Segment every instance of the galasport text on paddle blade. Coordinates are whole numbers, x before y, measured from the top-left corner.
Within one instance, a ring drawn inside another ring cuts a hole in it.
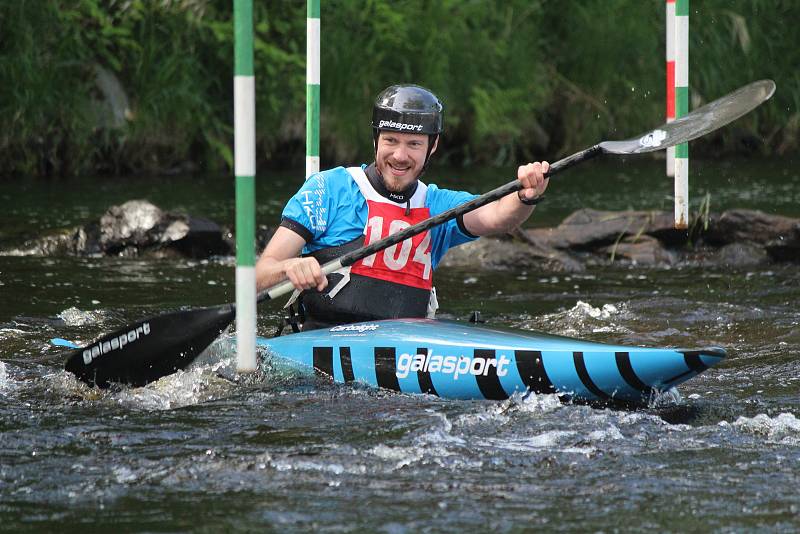
[[[87,346],[73,351],[68,358],[64,368],[88,384],[104,388],[114,382],[141,386],[186,367],[207,347],[212,343],[234,318],[234,306],[229,305],[174,312],[146,319],[104,336]]]

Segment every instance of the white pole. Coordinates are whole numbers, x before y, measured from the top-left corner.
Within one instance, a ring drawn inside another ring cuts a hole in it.
[[[306,179],[320,170],[319,146],[320,142],[319,133],[320,127],[319,123],[320,117],[320,37],[321,33],[320,10],[320,0],[307,0],[307,70],[306,74],[307,80],[307,122],[306,131],[307,135],[306,152]]]
[[[675,112],[676,119],[680,118],[689,113],[689,89],[688,85],[689,67],[689,0],[675,0],[675,42],[676,48],[675,77]],[[684,143],[675,147],[675,177],[674,196],[675,202],[674,225],[676,229],[687,229],[689,218],[689,152],[688,143]]]

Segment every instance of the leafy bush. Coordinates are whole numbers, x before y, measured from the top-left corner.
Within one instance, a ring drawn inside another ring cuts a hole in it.
[[[370,112],[374,96],[389,84],[405,82],[429,86],[446,105],[446,132],[439,155],[452,164],[500,164],[565,155],[605,139],[629,137],[660,123],[664,116],[664,4],[634,0],[591,0],[567,3],[536,0],[327,0],[322,2],[322,164],[361,162],[371,157]],[[231,0],[44,0],[0,3],[0,172],[47,175],[231,169],[232,163],[232,123],[233,25]],[[775,78],[779,89],[773,101],[728,128],[697,143],[705,154],[746,150],[780,154],[797,149],[800,126],[800,54],[793,39],[794,21],[800,19],[800,3],[790,0],[707,0],[693,3],[690,24],[690,87],[693,108],[758,78]],[[256,0],[254,10],[258,166],[301,165],[305,141],[305,1]]]

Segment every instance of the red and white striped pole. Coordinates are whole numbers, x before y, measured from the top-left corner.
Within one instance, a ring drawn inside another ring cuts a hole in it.
[[[666,0],[666,122],[669,123],[675,120],[675,12],[675,0]],[[667,150],[666,167],[666,175],[672,178],[675,174],[674,168],[675,152],[675,147],[669,147]]]

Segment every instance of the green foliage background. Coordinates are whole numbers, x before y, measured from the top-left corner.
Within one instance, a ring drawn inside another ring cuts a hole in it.
[[[446,135],[440,153],[449,164],[501,164],[562,156],[602,140],[632,136],[664,121],[664,2],[657,0],[593,0],[566,2],[534,0],[322,0],[322,164],[353,163],[371,158],[370,112],[374,95],[391,83],[412,82],[432,88],[446,104]],[[0,174],[54,175],[230,169],[232,161],[232,107],[233,31],[231,0],[0,0]],[[693,0],[690,24],[690,86],[693,108],[758,78],[774,78],[779,86],[773,101],[721,132],[694,144],[693,154],[718,155],[744,150],[776,155],[797,150],[800,127],[800,59],[795,26],[800,17],[800,2],[791,0]],[[254,0],[259,168],[302,164],[305,139],[305,2],[301,0]],[[123,116],[115,113],[98,81],[103,74],[113,77],[128,100]]]

